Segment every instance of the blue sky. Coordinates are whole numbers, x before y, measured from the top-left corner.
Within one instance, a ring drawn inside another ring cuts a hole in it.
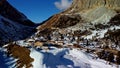
[[[28,19],[32,20],[34,22],[39,23],[45,20],[51,16],[64,10],[70,6],[71,2],[71,0],[8,0],[8,2],[18,10],[24,14],[28,17]]]

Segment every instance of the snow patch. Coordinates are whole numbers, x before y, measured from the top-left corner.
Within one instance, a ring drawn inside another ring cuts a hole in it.
[[[120,29],[120,26],[111,26],[111,27],[106,29],[96,30],[92,31],[92,34],[87,36],[83,36],[84,38],[91,39],[96,36],[96,38],[103,38],[105,34],[108,30]]]
[[[43,57],[43,55],[39,52],[32,48],[31,51],[30,55],[32,59],[33,57],[34,61],[32,62],[33,68],[43,68],[42,64],[43,62],[42,63]]]

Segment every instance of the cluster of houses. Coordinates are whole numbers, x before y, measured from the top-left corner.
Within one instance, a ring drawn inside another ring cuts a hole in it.
[[[45,45],[43,44],[51,44],[61,46],[65,46],[69,45],[78,44],[80,43],[79,38],[78,36],[74,36],[73,32],[72,34],[71,31],[61,30],[59,31],[55,31],[48,35],[42,35],[38,37],[37,35],[31,36],[30,38],[23,40],[15,42],[20,45],[27,46],[25,47],[30,46],[41,47]]]
[[[61,46],[69,46],[67,45],[71,46],[69,45],[73,46],[75,44],[85,47],[89,47],[96,48],[94,47],[100,48],[104,48],[108,46],[108,47],[112,49],[116,49],[117,47],[117,45],[109,39],[85,39],[77,35],[74,35],[74,32],[72,30],[68,30],[60,29],[62,30],[57,30],[52,32],[51,34],[47,35],[44,34],[40,36],[36,36],[38,35],[36,33],[35,35],[30,37],[30,38],[27,39],[22,41],[18,41],[19,44],[26,46],[32,46],[30,45],[37,47],[41,47],[45,45],[43,44],[51,44]]]

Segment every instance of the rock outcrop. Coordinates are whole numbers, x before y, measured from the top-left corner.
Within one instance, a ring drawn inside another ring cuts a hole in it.
[[[118,10],[120,10],[120,3],[119,5],[120,1],[120,0],[73,0],[73,4],[71,6],[68,10],[74,9],[71,11],[73,12],[77,12],[86,11],[90,9],[97,8],[99,6],[103,6],[109,9]]]
[[[117,13],[120,12],[120,3],[119,5],[120,1],[120,0],[73,0],[73,3],[69,9],[68,9],[64,12],[62,13],[67,14],[65,13],[70,14],[76,14],[74,13],[79,14],[81,14],[82,18],[87,21],[89,22],[102,23],[109,22],[110,19],[116,15],[116,11]]]

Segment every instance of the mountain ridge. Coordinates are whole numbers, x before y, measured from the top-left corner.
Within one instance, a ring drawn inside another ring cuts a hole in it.
[[[24,25],[29,26],[35,25],[33,22],[28,19],[27,18],[24,14],[20,12],[11,5],[5,0],[2,0],[0,6],[1,10],[0,8],[0,14],[5,17],[12,20],[13,21],[17,22]]]
[[[24,14],[20,12],[12,6],[5,0],[1,0],[0,3],[0,46],[2,46],[2,45],[7,43],[9,42],[16,41],[22,39],[24,39],[30,36],[35,32],[36,24],[29,20]]]

